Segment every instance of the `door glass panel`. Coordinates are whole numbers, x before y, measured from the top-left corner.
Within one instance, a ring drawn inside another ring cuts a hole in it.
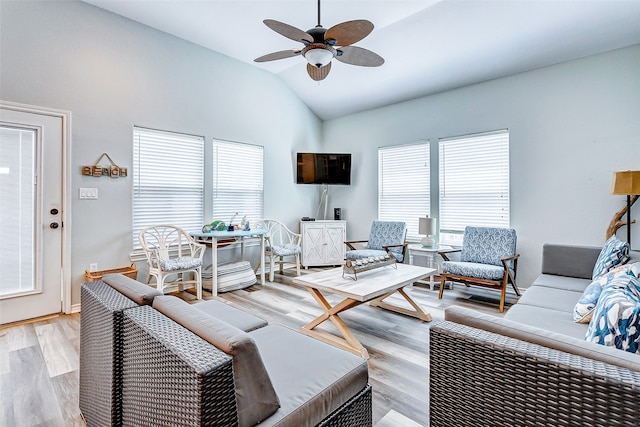
[[[0,126],[0,202],[3,206],[0,210],[0,266],[0,298],[5,298],[12,295],[32,292],[36,290],[35,271],[35,233],[34,229],[36,201],[35,171],[36,161],[36,131],[32,129],[24,129]]]

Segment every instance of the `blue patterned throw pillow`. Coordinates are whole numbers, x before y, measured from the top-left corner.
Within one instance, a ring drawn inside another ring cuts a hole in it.
[[[640,262],[636,262],[636,263],[630,265],[630,274],[632,274],[640,278]]]
[[[640,279],[632,275],[621,276],[629,279],[626,287],[608,287],[602,291],[584,340],[607,346],[612,346],[633,353],[639,353],[640,337]]]
[[[620,240],[616,236],[612,236],[605,244],[601,251],[593,269],[592,278],[594,280],[601,276],[617,265],[625,263],[629,258],[629,244]]]
[[[603,289],[610,286],[626,287],[628,283],[628,278],[619,277],[632,274],[632,265],[622,265],[611,270],[592,282],[584,291],[580,299],[574,308],[573,316],[573,320],[578,323],[589,323],[592,317],[593,312]]]

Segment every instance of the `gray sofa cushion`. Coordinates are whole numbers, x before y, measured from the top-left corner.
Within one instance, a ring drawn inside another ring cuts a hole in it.
[[[542,273],[563,276],[591,279],[595,263],[601,251],[600,247],[562,245],[558,244],[550,244],[548,243],[543,245],[543,250]]]
[[[192,305],[193,307],[205,313],[223,321],[237,328],[247,332],[266,326],[268,323],[264,320],[239,309],[237,309],[223,302],[215,300],[209,300],[193,304]]]
[[[132,279],[121,274],[107,274],[102,277],[102,281],[106,283],[119,292],[140,305],[151,305],[155,297],[163,295],[164,294],[155,288]]]
[[[531,286],[541,286],[582,293],[592,281],[591,279],[587,279],[570,277],[547,274],[540,274]]]
[[[508,312],[505,316],[506,319],[560,334],[563,334],[577,339],[584,340],[588,325],[574,322],[572,312],[560,311],[536,306],[516,304],[510,308]]]
[[[242,427],[255,425],[275,412],[280,406],[279,400],[255,342],[249,334],[225,322],[196,309],[181,299],[171,296],[156,297],[152,306],[157,310],[219,349],[232,356],[239,424]]]
[[[281,402],[281,408],[274,414],[262,422],[260,426],[293,426],[298,427],[315,425],[367,386],[368,380],[368,366],[366,360],[285,327],[277,325],[270,325],[250,333],[260,350],[266,367]]]
[[[521,315],[535,316],[535,318],[539,318],[556,313],[569,316],[570,319],[572,315],[532,306],[521,306],[519,304],[510,308],[507,317],[515,308],[523,309],[529,313],[522,312],[512,318],[501,318],[460,307],[448,307],[445,312],[445,320],[451,321],[491,332],[533,343],[554,349],[615,365],[636,371],[640,371],[640,358],[636,355],[613,348],[587,342],[582,338],[577,338],[560,333],[522,323],[516,320]],[[573,323],[572,321],[556,320],[557,323],[564,323],[586,328],[587,325]]]
[[[541,286],[532,286],[526,290],[516,305],[527,305],[551,309],[571,314],[583,293]]]

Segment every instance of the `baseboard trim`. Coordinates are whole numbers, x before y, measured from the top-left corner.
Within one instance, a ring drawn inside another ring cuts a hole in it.
[[[78,313],[81,311],[81,304],[79,303],[77,304],[72,304],[71,307],[70,312],[67,314]]]

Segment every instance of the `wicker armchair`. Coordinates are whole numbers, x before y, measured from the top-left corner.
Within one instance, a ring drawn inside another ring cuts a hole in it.
[[[267,233],[265,237],[265,257],[269,258],[270,267],[269,274],[269,281],[273,283],[275,270],[275,264],[278,264],[280,274],[283,273],[284,264],[288,263],[284,257],[294,257],[293,263],[296,267],[296,275],[300,276],[300,257],[302,252],[301,243],[301,234],[295,233],[279,221],[275,220],[264,219],[257,222],[257,228],[267,229]],[[260,265],[258,264],[255,269],[256,273]]]
[[[234,376],[234,363],[231,357],[147,304],[160,294],[157,290],[143,286],[154,293],[137,301],[133,301],[102,281],[82,285],[80,380],[80,408],[88,427],[117,426],[153,427],[160,426],[239,426],[239,421]],[[313,413],[317,420],[306,424],[329,427],[372,427],[371,385],[367,385],[344,401],[334,400],[337,408],[318,421],[318,413]],[[266,419],[260,425],[277,425],[283,427],[305,425],[286,416],[285,418]],[[301,339],[315,341],[294,331],[289,331]],[[266,331],[261,342],[270,342],[270,336]],[[339,351],[327,345],[333,355]],[[270,350],[278,352],[281,346],[275,346]],[[299,403],[290,397],[289,405]]]
[[[178,274],[180,278],[179,284],[183,286],[187,284],[195,284],[198,300],[202,299],[202,277],[201,273],[206,246],[196,242],[187,232],[178,227],[170,225],[154,225],[144,229],[138,234],[138,238],[147,258],[149,269],[148,284],[152,276],[155,276],[157,289],[163,293],[167,277]],[[195,281],[184,280],[184,273],[195,273]]]

